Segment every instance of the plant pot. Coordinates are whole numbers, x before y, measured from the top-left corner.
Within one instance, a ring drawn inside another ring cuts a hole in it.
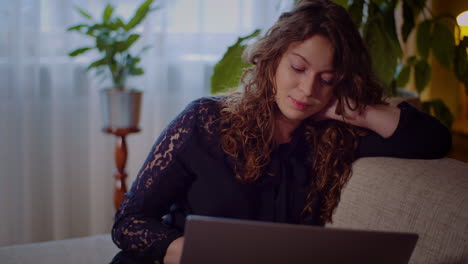
[[[103,89],[100,93],[102,124],[104,129],[138,128],[140,118],[140,114],[143,92],[134,89],[120,90],[109,88],[111,89]]]

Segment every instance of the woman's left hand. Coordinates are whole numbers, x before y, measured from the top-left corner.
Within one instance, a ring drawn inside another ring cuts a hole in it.
[[[370,105],[366,105],[364,109],[355,109],[355,101],[348,99],[349,106],[344,99],[344,112],[340,115],[336,114],[336,111],[338,103],[338,98],[332,97],[324,108],[313,116],[313,120],[319,121],[331,119],[345,122],[357,126],[369,129],[377,133],[383,137],[386,138],[390,137],[396,129],[399,122],[400,113],[400,109],[396,107],[382,104]]]
[[[344,115],[340,115],[336,114],[337,104],[338,106],[338,100],[336,97],[332,97],[324,108],[313,116],[314,120],[319,121],[328,120],[330,119],[337,120],[349,123],[354,124],[359,117],[359,111],[357,110],[352,110],[344,101],[345,110],[343,114]],[[349,104],[353,107],[355,106],[355,102],[349,99]]]
[[[163,261],[164,264],[176,264],[180,263],[181,255],[183,250],[184,242],[184,237],[180,237],[170,243],[169,246],[166,251]]]

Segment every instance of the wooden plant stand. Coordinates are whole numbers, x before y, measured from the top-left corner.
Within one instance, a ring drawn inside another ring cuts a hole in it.
[[[114,196],[114,204],[116,211],[124,200],[124,195],[127,191],[126,183],[125,182],[127,175],[125,169],[128,153],[127,151],[126,140],[125,138],[128,134],[140,132],[140,128],[134,127],[136,128],[104,128],[103,132],[114,135],[117,137],[114,156],[117,170],[114,174],[115,181]]]

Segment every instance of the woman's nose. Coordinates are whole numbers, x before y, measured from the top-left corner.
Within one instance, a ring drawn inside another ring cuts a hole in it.
[[[311,96],[312,96],[315,94],[316,88],[318,83],[317,76],[313,75],[302,80],[301,85],[301,89],[304,95],[308,97]]]

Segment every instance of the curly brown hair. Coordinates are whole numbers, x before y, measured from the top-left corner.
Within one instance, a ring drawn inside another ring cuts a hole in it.
[[[262,176],[262,169],[271,161],[270,156],[277,144],[274,139],[275,117],[279,110],[275,102],[276,87],[275,82],[275,73],[281,58],[291,44],[301,42],[317,34],[324,36],[331,42],[334,48],[333,66],[335,71],[335,80],[332,94],[338,99],[337,114],[344,113],[345,106],[362,112],[366,105],[382,103],[383,91],[381,86],[376,80],[372,72],[370,57],[364,43],[346,10],[342,7],[328,0],[304,0],[298,2],[292,11],[283,13],[278,20],[260,40],[246,50],[244,58],[254,66],[246,70],[242,78],[243,90],[224,97],[222,101],[221,114],[222,135],[221,147],[235,162],[236,178],[245,183],[252,183]],[[320,218],[325,222],[331,222],[333,212],[340,199],[341,190],[350,177],[359,135],[364,130],[344,123],[332,120],[317,122],[309,118],[305,120],[305,139],[313,148],[308,155],[311,172],[310,188],[303,214],[308,213],[312,214],[312,203],[321,196]],[[351,105],[347,99],[354,101],[356,105]]]

